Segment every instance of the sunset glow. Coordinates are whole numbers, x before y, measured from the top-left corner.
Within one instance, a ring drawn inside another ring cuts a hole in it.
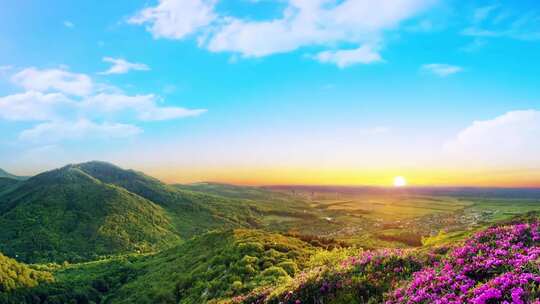
[[[403,187],[407,185],[407,182],[405,178],[401,176],[396,176],[393,183],[395,187]]]

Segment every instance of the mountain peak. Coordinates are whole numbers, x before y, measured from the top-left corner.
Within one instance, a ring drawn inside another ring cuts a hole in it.
[[[75,165],[66,165],[66,166],[56,169],[44,172],[37,175],[29,179],[28,182],[30,184],[39,185],[62,184],[68,183],[70,184],[83,182],[84,183],[99,183],[100,181],[95,178],[82,170]]]
[[[92,161],[73,165],[74,167],[79,169],[95,178],[107,183],[116,183],[120,181],[131,181],[134,179],[151,179],[143,173],[134,170],[128,169],[124,169],[116,165],[107,162],[99,161]]]
[[[96,160],[92,160],[92,161],[84,162],[82,163],[74,164],[72,165],[78,167],[91,168],[107,168],[112,169],[123,170],[123,169],[116,165],[108,162]]]

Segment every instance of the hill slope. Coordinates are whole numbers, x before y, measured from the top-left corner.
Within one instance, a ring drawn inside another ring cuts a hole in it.
[[[258,218],[260,214],[259,210],[255,204],[249,204],[245,201],[237,199],[182,190],[166,184],[154,178],[133,170],[126,170],[105,162],[94,161],[76,165],[80,170],[103,182],[118,186],[147,199],[163,207],[167,212],[178,233],[184,238],[190,237],[217,228],[259,227]]]
[[[35,270],[24,264],[20,263],[13,259],[7,257],[0,253],[0,302],[2,302],[2,293],[12,291],[21,288],[28,288],[36,286],[41,282],[51,282],[53,278],[51,273]]]
[[[19,183],[19,181],[11,178],[1,177],[0,178],[0,196],[2,192],[7,191]]]
[[[17,176],[10,173],[0,168],[0,178],[8,178],[18,180],[22,180],[27,179],[27,177]]]
[[[95,258],[100,255],[136,251],[148,251],[178,240],[178,236],[173,233],[171,224],[163,208],[141,197],[116,186],[104,183],[82,171],[74,165],[41,174],[33,177],[0,196],[0,250],[10,256],[18,256],[20,260],[28,262],[69,260],[74,261]]]
[[[475,233],[466,240],[447,246],[416,249],[391,249],[368,251],[352,248],[340,248],[329,251],[314,247],[296,238],[255,230],[241,229],[206,233],[182,244],[153,255],[127,255],[99,261],[51,268],[55,281],[14,292],[5,293],[6,303],[108,303],[112,304],[143,303],[273,304],[324,303],[330,304],[391,303],[433,303],[439,301],[466,303],[534,303],[540,296],[540,271],[538,258],[540,251],[540,226],[537,215],[531,215]]]
[[[34,295],[39,295],[42,303],[69,303],[76,299],[77,303],[86,303],[90,302],[118,304],[127,303],[205,303],[214,299],[228,298],[237,294],[250,291],[257,287],[289,280],[304,266],[309,258],[315,251],[314,247],[298,239],[256,230],[239,229],[217,232],[210,232],[189,240],[182,244],[154,255],[134,255],[122,256],[100,261],[64,266],[54,270],[55,282],[28,289],[25,294],[13,295],[10,303],[31,303],[26,299],[32,299]]]
[[[227,298],[255,288],[288,279],[296,274],[300,268],[304,267],[310,255],[314,253],[314,247],[298,239],[261,231],[240,229],[232,231],[212,232],[193,239],[175,248],[167,250],[149,258],[140,264],[144,272],[133,281],[127,284],[111,297],[113,303],[204,303],[211,299]]]
[[[80,164],[75,164],[40,174],[25,181],[18,181],[5,178],[0,180],[0,227],[8,227],[0,231],[0,249],[10,256],[18,256],[24,262],[72,261],[89,260],[101,255],[155,250],[183,238],[188,238],[215,229],[244,228],[260,228],[266,225],[264,215],[287,212],[294,206],[293,213],[305,217],[304,205],[300,206],[287,199],[262,198],[271,196],[263,190],[252,190],[255,196],[236,195],[220,196],[220,191],[210,194],[165,184],[140,172],[124,169],[108,163],[94,161]],[[249,190],[242,189],[242,193]]]

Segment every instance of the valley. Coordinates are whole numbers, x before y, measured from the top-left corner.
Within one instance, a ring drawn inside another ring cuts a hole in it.
[[[103,161],[69,165],[25,179],[6,177],[0,178],[0,285],[0,303],[215,303],[378,303],[390,296],[394,286],[404,283],[418,271],[434,265],[434,261],[447,259],[447,253],[466,240],[492,226],[515,221],[536,222],[540,211],[540,196],[536,190],[478,189],[459,189],[284,186],[248,187],[216,183],[166,184],[141,172],[124,169]],[[398,275],[382,275],[391,267],[403,269]],[[372,255],[378,264],[365,260]]]

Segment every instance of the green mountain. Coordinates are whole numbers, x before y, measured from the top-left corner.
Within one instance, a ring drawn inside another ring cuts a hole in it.
[[[50,261],[72,261],[92,259],[102,255],[139,251],[151,251],[178,241],[179,237],[173,231],[174,229],[164,209],[152,202],[115,185],[105,183],[83,171],[74,164],[62,168],[43,173],[22,182],[0,196],[0,250],[9,256],[16,257],[25,262]]]
[[[178,189],[217,195],[225,197],[241,199],[245,199],[261,201],[266,201],[279,198],[285,198],[290,199],[290,197],[278,192],[269,191],[262,188],[254,187],[233,185],[221,183],[205,182],[199,182],[201,183],[185,184],[176,184],[172,186]]]
[[[261,228],[269,225],[265,218],[280,214],[306,217],[305,205],[286,198],[275,199],[265,190],[228,187],[228,191],[203,192],[199,189],[182,188],[165,184],[154,178],[133,170],[126,170],[108,163],[95,161],[70,165],[37,175],[25,181],[18,181],[0,177],[0,227],[7,227],[0,231],[0,251],[11,257],[17,256],[23,262],[75,261],[88,260],[104,255],[123,253],[153,251],[214,229],[251,228]]]
[[[260,211],[256,205],[242,200],[175,188],[143,173],[132,170],[124,170],[114,165],[102,162],[93,161],[75,166],[84,172],[103,182],[121,187],[159,205],[165,209],[177,231],[184,239],[213,229],[222,228],[253,227],[259,227]]]
[[[23,180],[28,178],[26,177],[18,176],[11,174],[8,172],[0,168],[0,178],[8,178],[18,180]]]
[[[12,188],[17,184],[19,183],[19,181],[11,178],[4,177],[0,177],[0,194],[5,191],[7,191]]]

